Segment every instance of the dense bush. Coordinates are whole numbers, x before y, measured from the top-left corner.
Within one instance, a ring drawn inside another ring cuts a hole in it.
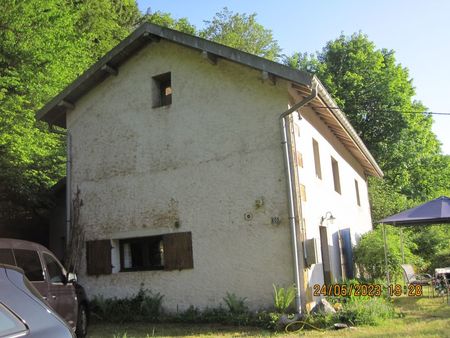
[[[369,298],[359,297],[361,298],[355,297],[355,298],[343,304],[343,309],[336,314],[339,321],[355,326],[364,325],[377,325],[389,318],[393,318],[395,315],[394,307],[389,301],[382,297],[375,297]]]
[[[94,317],[103,321],[120,323],[129,322],[166,322],[193,323],[215,323],[231,325],[255,326],[276,331],[283,331],[288,323],[295,321],[296,314],[288,314],[281,311],[275,312],[262,310],[255,312],[249,311],[245,299],[229,293],[223,298],[225,305],[214,308],[208,307],[202,310],[192,306],[185,310],[175,314],[163,313],[162,308],[163,296],[158,293],[153,293],[148,290],[141,289],[136,295],[124,299],[96,297],[91,302],[91,311]],[[386,319],[394,317],[394,310],[392,304],[384,297],[359,297],[352,294],[345,297],[332,297],[328,298],[338,311],[334,314],[323,314],[323,313],[307,315],[289,327],[290,332],[302,328],[309,329],[314,328],[320,329],[329,327],[338,322],[354,325],[375,325]],[[293,291],[289,288],[280,293],[280,289],[275,288],[274,305],[284,297],[285,297],[279,310],[285,310],[293,301],[291,295]],[[355,279],[346,283],[359,283]]]
[[[380,296],[365,296],[355,295],[356,287],[352,287],[353,292],[345,296],[333,297],[328,297],[328,300],[337,308],[336,304],[339,304],[339,310],[334,316],[336,321],[348,324],[353,326],[366,325],[377,325],[386,319],[395,317],[395,311],[392,303],[387,297],[385,288]],[[347,286],[347,290],[350,290],[350,284],[356,285],[360,283],[358,280],[354,279],[346,282]],[[377,285],[381,283],[373,283]]]
[[[162,304],[163,296],[158,293],[153,293],[148,290],[141,289],[135,296],[120,299],[116,298],[106,299],[102,297],[96,297],[90,302],[91,310],[93,316],[104,321],[121,323],[126,322],[153,321],[159,320],[162,312]]]
[[[362,274],[372,279],[381,278],[385,278],[386,273],[382,227],[378,226],[374,230],[364,234],[354,250],[355,262]],[[386,225],[388,253],[388,265],[391,278],[391,281],[402,281],[402,273],[401,266],[402,262],[401,243],[401,239],[399,229]],[[417,249],[417,245],[407,236],[403,236],[404,246],[404,252],[405,262],[415,265],[420,270],[423,266],[423,260],[418,256],[411,252]]]
[[[424,261],[424,270],[421,272],[427,272],[434,275],[434,269],[450,266],[450,234],[449,227],[446,223],[442,225],[438,225],[418,226],[404,229],[404,233],[418,246],[411,251],[422,258]]]

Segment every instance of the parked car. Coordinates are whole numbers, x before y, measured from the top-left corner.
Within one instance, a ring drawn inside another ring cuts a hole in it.
[[[23,269],[26,277],[39,292],[42,297],[76,332],[78,338],[86,337],[88,322],[88,304],[86,295],[82,286],[77,283],[77,279],[75,273],[68,273],[63,266],[50,250],[39,244],[27,241],[5,238],[0,238],[0,263],[16,266]]]
[[[72,330],[65,321],[46,304],[39,293],[26,278],[22,269],[8,265],[0,264],[0,337],[9,338],[17,337],[50,338],[74,338],[75,336]]]

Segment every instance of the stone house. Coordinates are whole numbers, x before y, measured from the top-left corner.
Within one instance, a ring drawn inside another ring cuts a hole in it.
[[[315,76],[216,43],[151,24],[144,24],[101,59],[38,112],[36,118],[68,130],[68,196],[73,200],[77,190],[83,202],[77,218],[85,237],[78,276],[90,296],[119,297],[129,296],[143,287],[164,295],[164,306],[168,311],[183,310],[190,306],[218,306],[227,291],[246,298],[252,309],[272,305],[272,285],[299,285],[296,303],[297,309],[308,310],[319,297],[314,295],[314,285],[335,282],[352,275],[351,247],[362,234],[372,228],[367,188],[367,176],[382,176],[381,170],[342,112]],[[72,209],[68,211],[68,224],[73,223]]]

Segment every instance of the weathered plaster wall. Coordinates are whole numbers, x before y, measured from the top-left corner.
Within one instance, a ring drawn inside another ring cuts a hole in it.
[[[165,295],[164,305],[168,310],[184,309],[191,305],[202,306],[217,306],[227,291],[247,298],[252,308],[272,304],[272,283],[290,285],[293,281],[293,275],[283,162],[277,116],[288,107],[287,83],[279,80],[276,85],[261,80],[261,73],[220,59],[217,65],[212,65],[197,52],[162,40],[145,48],[120,68],[118,76],[109,78],[80,100],[67,118],[67,125],[73,139],[73,187],[79,186],[83,203],[80,221],[85,227],[87,240],[144,236],[179,231],[192,231],[194,269],[178,271],[121,272],[97,277],[86,276],[82,266],[80,278],[90,296],[100,294],[106,297],[123,297],[138,291],[140,285]],[[152,108],[152,77],[170,71],[172,75],[173,103],[168,107]],[[272,216],[281,216],[281,225],[271,225]],[[255,205],[255,199],[264,198],[264,205],[258,209]],[[243,220],[246,212],[254,214],[251,221]],[[174,228],[175,220],[180,222],[180,229]]]

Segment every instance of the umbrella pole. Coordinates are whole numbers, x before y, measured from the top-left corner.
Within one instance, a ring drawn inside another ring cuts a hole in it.
[[[384,250],[385,262],[386,274],[387,286],[389,289],[390,282],[389,269],[388,265],[387,252],[388,249],[387,246],[386,231],[385,224],[383,223],[381,223],[382,227],[384,244]]]
[[[402,264],[405,264],[404,255],[404,242],[403,233],[403,229],[404,228],[400,227],[401,244],[401,248],[402,260]]]

